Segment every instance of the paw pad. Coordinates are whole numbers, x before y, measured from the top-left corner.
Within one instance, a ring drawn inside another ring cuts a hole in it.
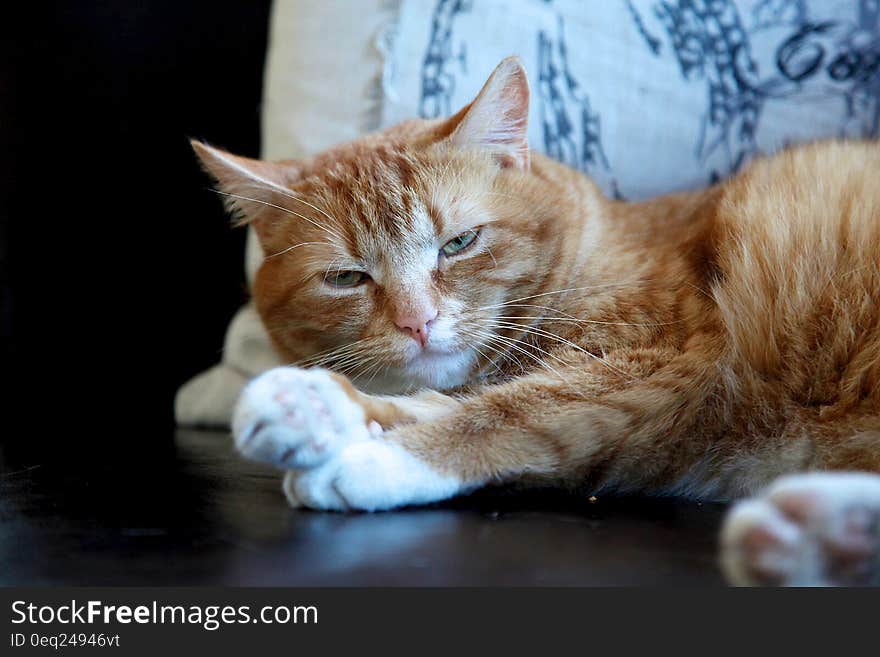
[[[722,566],[727,576],[736,585],[852,585],[880,583],[880,476],[860,473],[812,473],[781,478],[762,496],[737,504],[728,515],[722,534]]]

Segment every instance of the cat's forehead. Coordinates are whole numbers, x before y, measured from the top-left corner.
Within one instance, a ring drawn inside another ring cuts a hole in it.
[[[346,158],[337,159],[319,176],[311,181],[311,191],[324,202],[362,248],[372,243],[379,240],[386,247],[397,244],[401,246],[433,240],[444,228],[444,214],[436,205],[436,166],[426,158],[403,150],[382,148],[369,150]]]
[[[367,259],[393,261],[400,265],[407,261],[420,260],[422,252],[435,250],[437,238],[445,231],[441,215],[431,209],[417,189],[392,186],[385,188],[375,187],[355,200],[351,209],[351,237],[354,248],[358,255]]]
[[[298,191],[319,208],[325,219],[331,219],[330,231],[318,237],[333,244],[334,259],[353,267],[361,264],[381,268],[390,267],[401,272],[435,262],[438,249],[448,240],[467,230],[494,221],[487,209],[485,190],[493,180],[469,158],[447,150],[381,143],[367,146],[342,148],[313,160],[314,166]]]

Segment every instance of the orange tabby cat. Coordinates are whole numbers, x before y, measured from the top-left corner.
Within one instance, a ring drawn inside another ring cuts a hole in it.
[[[755,162],[737,177],[708,189],[633,204],[609,200],[584,175],[529,150],[526,139],[529,87],[518,59],[502,61],[475,100],[448,120],[411,121],[305,160],[273,163],[241,158],[195,142],[193,146],[242,222],[254,226],[266,255],[252,290],[256,305],[279,355],[301,367],[273,370],[248,385],[237,408],[233,428],[241,453],[287,468],[284,489],[292,504],[321,509],[379,509],[438,501],[489,483],[514,481],[577,485],[594,492],[608,489],[725,500],[755,493],[784,473],[821,470],[880,471],[880,319],[880,148],[870,143],[816,143]],[[724,566],[734,582],[802,583],[866,581],[877,546],[880,476],[843,474],[785,478],[765,496],[734,508],[724,529]]]

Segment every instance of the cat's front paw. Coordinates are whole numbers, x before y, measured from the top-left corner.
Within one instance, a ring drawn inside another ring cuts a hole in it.
[[[462,490],[461,482],[454,477],[441,474],[397,444],[378,437],[382,429],[375,424],[367,426],[363,408],[351,399],[327,371],[279,368],[270,371],[251,382],[244,390],[234,413],[233,432],[237,449],[245,456],[288,470],[282,487],[292,506],[335,511],[359,510],[374,511],[447,499]]]
[[[318,467],[289,471],[285,476],[283,489],[293,507],[303,506],[319,510],[350,511],[379,511],[404,506],[430,503],[450,498],[463,491],[464,487],[458,478],[440,473],[396,444],[379,438],[346,445],[339,453]]]
[[[257,378],[246,386],[237,404],[233,418],[233,433],[237,449],[245,457],[267,463],[283,469],[298,468],[313,468],[329,460],[348,444],[369,439],[370,434],[362,407],[354,402],[327,371],[286,367],[273,369]]]
[[[860,473],[811,473],[782,477],[761,496],[738,503],[728,514],[722,532],[722,567],[731,582],[738,585],[814,586],[819,585],[880,585],[880,475]]]

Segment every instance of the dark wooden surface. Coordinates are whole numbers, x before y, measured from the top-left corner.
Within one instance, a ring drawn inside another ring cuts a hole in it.
[[[714,586],[723,584],[716,562],[716,534],[724,507],[668,500],[599,498],[594,503],[577,494],[489,491],[433,507],[374,514],[333,514],[288,509],[280,490],[280,474],[237,458],[226,433],[178,430],[174,440],[148,450],[139,444],[75,459],[70,451],[15,450],[0,461],[0,584],[45,585],[631,585]]]

